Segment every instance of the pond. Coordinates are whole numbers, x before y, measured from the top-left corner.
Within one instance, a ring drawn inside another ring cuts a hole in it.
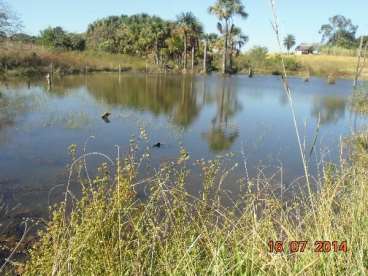
[[[238,192],[239,178],[254,177],[261,174],[275,179],[287,187],[296,179],[304,174],[290,108],[279,76],[259,76],[252,78],[240,75],[225,78],[219,75],[195,76],[127,74],[105,74],[71,76],[55,80],[52,89],[48,90],[44,81],[28,83],[13,82],[1,87],[0,102],[0,199],[8,206],[17,206],[20,213],[31,212],[42,215],[47,214],[47,207],[50,202],[50,190],[57,185],[62,188],[53,190],[53,194],[62,194],[67,178],[66,166],[71,160],[68,151],[69,144],[77,144],[79,155],[88,139],[87,151],[100,152],[115,158],[118,144],[122,153],[126,153],[133,135],[139,143],[149,148],[151,159],[152,170],[161,164],[178,158],[182,146],[190,156],[189,165],[200,158],[211,159],[221,156],[229,168],[238,163],[234,173],[224,181],[227,190]],[[328,85],[324,79],[312,78],[308,83],[299,78],[290,78],[290,85],[293,91],[294,106],[302,140],[309,162],[311,174],[318,178],[321,161],[339,162],[340,152],[340,139],[361,128],[366,122],[365,118],[350,112],[348,104],[352,89],[352,81],[339,79],[335,85]],[[199,191],[200,176],[193,174],[190,189],[194,192]],[[91,170],[104,160],[97,157],[87,159]],[[101,114],[111,112],[110,120],[101,120]],[[159,149],[151,146],[159,142],[163,145]]]

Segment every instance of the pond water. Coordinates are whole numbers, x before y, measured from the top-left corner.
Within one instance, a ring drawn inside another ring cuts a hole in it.
[[[50,191],[55,185],[65,184],[67,179],[66,165],[70,162],[68,145],[77,144],[80,152],[89,136],[96,138],[88,140],[87,151],[101,152],[115,158],[117,144],[123,154],[127,152],[130,140],[134,134],[139,143],[144,143],[148,146],[160,142],[162,147],[150,149],[153,168],[178,157],[181,145],[188,151],[191,161],[203,158],[212,159],[231,152],[235,154],[228,163],[229,168],[236,162],[240,164],[232,177],[227,178],[224,185],[231,191],[237,191],[239,184],[236,180],[246,175],[244,164],[245,159],[249,178],[261,173],[270,177],[282,169],[282,181],[286,187],[295,179],[303,175],[303,169],[289,105],[278,76],[258,76],[251,79],[245,76],[222,77],[218,75],[187,77],[173,75],[107,74],[96,74],[84,76],[71,76],[56,80],[52,89],[48,90],[44,82],[20,83],[10,83],[1,87],[0,102],[0,198],[9,206],[17,205],[21,210],[42,213],[46,212]],[[352,81],[338,80],[336,85],[328,85],[324,79],[313,78],[308,82],[292,77],[290,81],[299,128],[308,156],[315,137],[318,121],[320,125],[314,151],[310,159],[310,172],[317,177],[319,164],[322,160],[339,162],[339,140],[365,125],[366,120],[349,111],[348,101],[352,91]],[[199,189],[199,175],[194,177],[190,188],[194,191]],[[88,160],[91,168],[104,160],[95,157]],[[100,119],[103,112],[111,112],[110,123]],[[63,193],[61,188],[55,193]]]

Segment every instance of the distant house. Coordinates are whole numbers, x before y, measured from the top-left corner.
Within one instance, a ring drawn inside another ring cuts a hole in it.
[[[319,48],[320,48],[319,44],[313,43],[301,43],[300,45],[296,47],[295,52],[298,55],[318,54],[319,54]]]

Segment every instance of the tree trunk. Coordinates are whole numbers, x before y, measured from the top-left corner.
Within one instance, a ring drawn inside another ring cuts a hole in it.
[[[184,38],[184,58],[183,56],[184,60],[184,72],[186,72],[187,68],[187,36],[185,33]]]
[[[192,59],[191,62],[192,62],[191,67],[192,73],[194,72],[194,68],[195,56],[195,48],[193,44],[191,54],[192,54],[191,59]]]
[[[155,60],[156,58],[155,62],[157,65],[160,64],[159,49],[158,45],[158,41],[156,38],[155,47]]]
[[[206,74],[207,72],[207,39],[205,39],[204,50],[203,66],[203,73]]]
[[[229,68],[230,67],[229,69],[231,70],[232,73],[233,61],[233,47],[234,49],[233,40],[232,42],[231,40],[230,52],[229,57],[229,62],[230,64]],[[232,38],[230,39],[232,40]]]
[[[355,89],[358,83],[359,75],[359,73],[360,67],[363,44],[364,39],[362,35],[360,41],[360,45],[358,49],[357,56],[357,63],[355,75],[353,85],[353,86]]]
[[[228,40],[228,23],[226,20],[225,26],[225,30],[224,45],[223,56],[222,73],[225,74],[227,73],[227,56]]]

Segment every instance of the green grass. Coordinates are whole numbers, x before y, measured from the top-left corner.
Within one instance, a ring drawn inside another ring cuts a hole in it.
[[[326,163],[318,192],[298,198],[287,204],[274,196],[266,179],[253,179],[242,183],[242,194],[231,207],[224,207],[221,201],[226,193],[221,190],[221,183],[231,171],[223,171],[220,160],[196,162],[201,171],[203,190],[197,198],[184,191],[190,173],[183,160],[165,165],[147,180],[150,196],[145,200],[139,200],[134,192],[137,176],[137,167],[141,160],[133,158],[135,154],[133,145],[131,154],[124,159],[115,161],[115,169],[110,169],[106,163],[101,166],[98,177],[92,181],[80,178],[83,194],[79,200],[73,199],[69,193],[66,201],[55,207],[50,221],[39,242],[31,251],[30,259],[25,268],[25,275],[146,275],[201,275],[205,274],[228,275],[365,275],[368,271],[368,201],[367,146],[360,147],[363,135],[352,139],[352,159],[342,161],[341,168]],[[267,246],[270,240],[281,241],[287,244],[291,241],[309,241],[305,253],[290,253],[286,245],[284,253],[270,253]],[[314,253],[314,241],[347,241],[347,253],[342,252]],[[75,159],[75,145],[72,149],[74,157],[74,169],[78,172],[84,169],[83,158]]]

